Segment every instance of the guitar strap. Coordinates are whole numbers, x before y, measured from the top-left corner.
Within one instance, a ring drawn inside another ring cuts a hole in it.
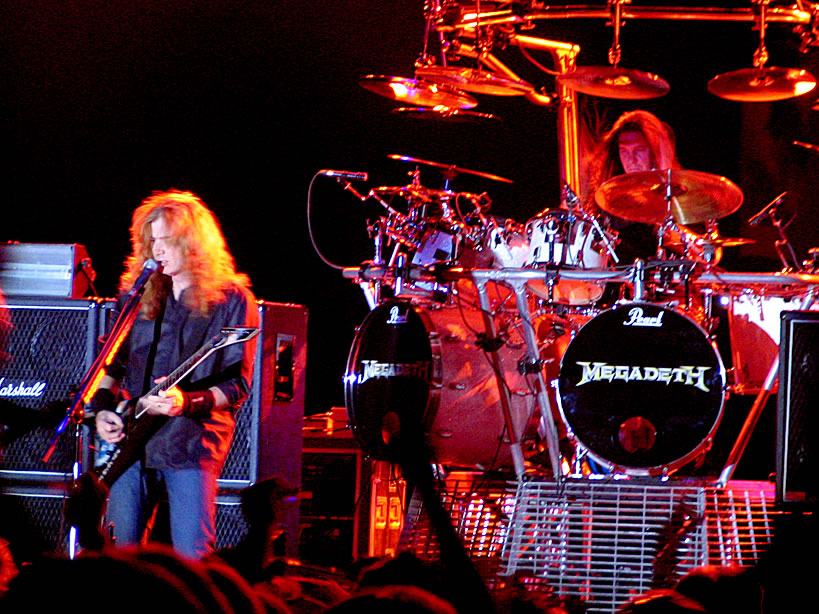
[[[162,324],[165,312],[166,301],[163,301],[160,310],[155,319],[154,324],[154,330],[152,342],[146,360],[145,369],[143,376],[143,383],[141,395],[152,388],[154,384],[152,380],[153,367],[156,357],[159,341],[160,341]]]

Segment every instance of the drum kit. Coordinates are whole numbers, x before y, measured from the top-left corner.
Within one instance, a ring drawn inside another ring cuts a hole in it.
[[[448,121],[483,121],[493,117],[473,111],[477,95],[522,96],[537,105],[562,104],[558,119],[562,176],[566,182],[559,206],[544,209],[524,223],[492,215],[489,195],[454,191],[452,182],[462,173],[493,182],[511,182],[494,174],[402,155],[389,158],[414,165],[408,185],[375,187],[365,196],[383,206],[383,213],[367,226],[374,248],[372,260],[343,272],[363,289],[371,311],[358,328],[348,358],[344,381],[346,403],[353,432],[364,451],[374,458],[395,461],[396,439],[424,446],[434,463],[450,468],[513,469],[519,477],[535,466],[557,477],[588,472],[628,476],[670,476],[704,456],[711,446],[728,394],[757,394],[761,403],[772,390],[778,354],[778,314],[783,310],[810,308],[819,280],[815,263],[787,262],[782,273],[732,273],[717,267],[723,250],[752,242],[719,234],[717,222],[742,206],[743,192],[727,178],[694,170],[664,169],[627,173],[609,179],[594,192],[592,202],[581,203],[568,185],[579,185],[575,93],[623,99],[644,99],[664,95],[670,86],[657,75],[620,67],[619,27],[628,0],[608,2],[612,15],[599,15],[590,7],[543,8],[528,16],[496,2],[484,14],[455,1],[425,2],[426,36],[413,79],[368,74],[359,81],[364,88],[407,105],[395,111]],[[642,15],[639,8],[629,8],[628,18],[754,20],[762,31],[754,69],[713,79],[709,87],[716,95],[733,100],[777,100],[802,94],[817,83],[807,72],[765,67],[764,26],[767,21],[810,20],[806,15],[770,13],[764,0],[747,12],[658,9]],[[615,36],[607,67],[575,67],[578,46],[519,35],[514,28],[530,26],[534,19],[610,16]],[[515,75],[491,52],[507,45],[550,51],[559,67],[557,96],[548,95]],[[620,262],[617,248],[622,239],[610,221],[614,218],[655,227],[654,254],[631,262]],[[727,308],[731,348],[717,348],[715,310]],[[434,190],[421,184],[421,169],[437,169],[444,183]],[[475,67],[454,66],[446,60],[459,56],[476,59]],[[443,49],[439,63],[426,50],[435,37]],[[774,203],[763,211],[776,223]],[[691,224],[705,225],[702,234],[689,230]]]
[[[779,312],[809,306],[819,277],[812,273],[729,273],[719,268],[714,254],[723,248],[748,244],[749,240],[719,236],[715,221],[735,211],[742,203],[742,191],[726,178],[695,171],[651,171],[620,175],[602,184],[595,194],[596,204],[607,214],[658,227],[657,258],[618,265],[616,247],[620,238],[602,213],[590,213],[566,188],[560,207],[544,209],[525,223],[491,216],[489,195],[453,191],[452,182],[460,173],[506,183],[502,176],[395,154],[390,159],[415,165],[409,185],[375,187],[367,194],[386,210],[369,228],[375,249],[373,260],[344,272],[362,286],[372,309],[356,332],[345,372],[345,395],[353,432],[364,450],[373,457],[390,460],[390,440],[395,434],[423,439],[435,462],[443,466],[526,471],[546,448],[557,470],[667,476],[706,454],[721,419],[727,395],[759,392],[770,361],[777,357]],[[729,305],[732,349],[716,348],[713,310],[723,303]],[[420,168],[438,169],[445,179],[441,189],[430,189],[420,183]],[[706,223],[709,231],[696,235],[681,224]],[[731,356],[732,369],[727,369],[722,355]]]

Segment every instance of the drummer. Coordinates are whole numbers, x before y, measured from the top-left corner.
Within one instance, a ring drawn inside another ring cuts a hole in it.
[[[588,198],[591,209],[596,210],[599,216],[608,222],[608,226],[619,233],[619,243],[616,250],[621,264],[631,264],[636,258],[649,259],[656,257],[657,245],[656,229],[652,226],[626,220],[604,212],[594,204],[594,192],[607,180],[624,173],[642,172],[657,169],[682,169],[675,152],[676,138],[671,127],[651,113],[643,110],[633,110],[625,113],[619,117],[612,127],[604,136],[592,155],[588,168],[589,185]]]

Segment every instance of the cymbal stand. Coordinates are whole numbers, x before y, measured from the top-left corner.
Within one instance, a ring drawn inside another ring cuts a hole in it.
[[[774,246],[783,265],[785,271],[798,271],[800,268],[800,263],[794,250],[788,239],[785,230],[788,224],[784,224],[775,207],[769,215],[771,222],[776,229],[780,238],[774,242]],[[792,265],[788,263],[788,256],[791,259]]]

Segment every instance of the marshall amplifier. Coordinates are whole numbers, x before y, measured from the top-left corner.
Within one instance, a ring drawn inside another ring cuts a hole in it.
[[[32,296],[78,298],[84,296],[89,286],[89,276],[93,276],[91,265],[85,246],[77,244],[43,244],[9,243],[0,245],[0,286],[6,296]]]
[[[25,299],[21,297],[8,297],[5,313],[11,325],[4,349],[5,359],[0,366],[0,480],[43,481],[61,480],[69,473],[75,456],[73,436],[69,433],[64,434],[48,464],[41,462],[57,426],[64,416],[77,386],[92,363],[98,349],[97,339],[115,318],[115,302],[98,299]],[[83,462],[87,466],[87,450],[83,450]]]

